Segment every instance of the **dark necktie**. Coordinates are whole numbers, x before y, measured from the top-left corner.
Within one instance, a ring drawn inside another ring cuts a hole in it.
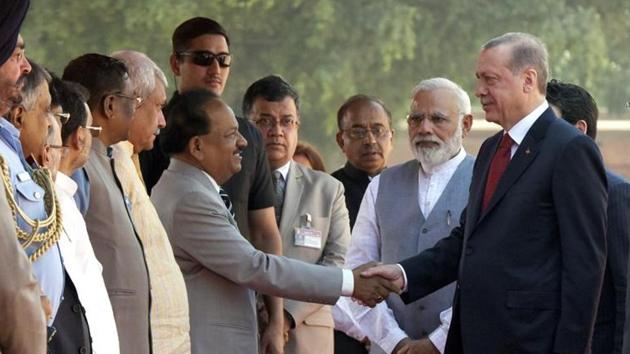
[[[284,193],[286,185],[284,178],[280,171],[274,171],[273,176],[273,180],[275,188],[275,201],[274,206],[275,214],[277,225],[279,225],[282,212],[284,197]]]
[[[499,181],[510,161],[511,157],[511,148],[514,143],[509,134],[505,133],[502,138],[498,148],[492,160],[488,174],[483,201],[483,210],[486,209],[495,191]]]
[[[235,215],[230,197],[229,196],[223,188],[219,188],[219,194],[227,209],[232,217],[235,219]]]

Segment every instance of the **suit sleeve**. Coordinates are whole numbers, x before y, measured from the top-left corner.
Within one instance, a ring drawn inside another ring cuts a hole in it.
[[[554,352],[588,352],[589,339],[592,333],[605,266],[606,254],[606,237],[607,182],[601,156],[593,141],[586,136],[578,136],[566,144],[553,171],[552,182],[552,195],[558,222],[562,263],[560,305],[560,316],[556,330],[554,345]]]
[[[607,231],[608,257],[607,262],[615,293],[615,313],[614,346],[614,353],[621,353],[625,319],[627,274],[628,257],[630,234],[630,184],[624,181],[609,189],[608,202],[608,226]]]
[[[313,265],[279,256],[270,255],[257,250],[239,233],[237,228],[229,222],[227,212],[220,201],[202,193],[192,193],[180,199],[180,203],[175,210],[173,217],[174,231],[178,246],[203,267],[240,285],[254,289],[265,294],[290,298],[303,301],[334,304],[341,294],[342,271],[336,268]]]
[[[345,261],[345,257],[350,241],[350,233],[348,212],[345,204],[343,184],[335,180],[336,189],[331,189],[335,194],[333,204],[331,209],[330,224],[326,241],[321,257],[317,264],[327,266],[338,267],[342,267]],[[321,309],[324,305],[286,300],[284,305],[285,309],[292,317],[296,324],[300,324],[310,315]]]
[[[421,298],[457,280],[458,270],[462,250],[464,229],[467,207],[462,212],[460,219],[460,225],[456,227],[451,231],[450,235],[437,242],[433,247],[426,250],[417,255],[400,262],[407,276],[407,291],[400,296],[405,303],[409,303]]]
[[[5,354],[32,353],[44,353],[46,349],[46,325],[40,299],[39,285],[32,274],[31,266],[17,239],[6,200],[4,188],[0,188],[0,242],[0,308],[2,312],[0,316],[0,350]]]

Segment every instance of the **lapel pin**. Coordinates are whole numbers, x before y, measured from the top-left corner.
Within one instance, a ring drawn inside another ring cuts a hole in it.
[[[525,150],[525,154],[530,154],[530,150],[529,147]]]

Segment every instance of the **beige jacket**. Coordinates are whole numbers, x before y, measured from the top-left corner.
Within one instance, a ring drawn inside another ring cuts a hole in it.
[[[116,170],[122,186],[131,203],[132,216],[136,230],[142,242],[150,276],[152,300],[151,313],[151,326],[153,341],[153,352],[157,354],[186,354],[190,352],[188,300],[183,276],[176,262],[168,236],[147,193],[134,162],[133,145],[126,140],[114,145],[114,155],[116,163]]]

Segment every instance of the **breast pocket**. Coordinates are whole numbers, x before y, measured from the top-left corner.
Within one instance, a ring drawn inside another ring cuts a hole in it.
[[[28,180],[21,182],[17,182],[15,186],[17,193],[16,197],[18,205],[32,218],[39,217],[45,217],[44,212],[44,206],[43,202],[44,198],[44,190],[32,180]]]

